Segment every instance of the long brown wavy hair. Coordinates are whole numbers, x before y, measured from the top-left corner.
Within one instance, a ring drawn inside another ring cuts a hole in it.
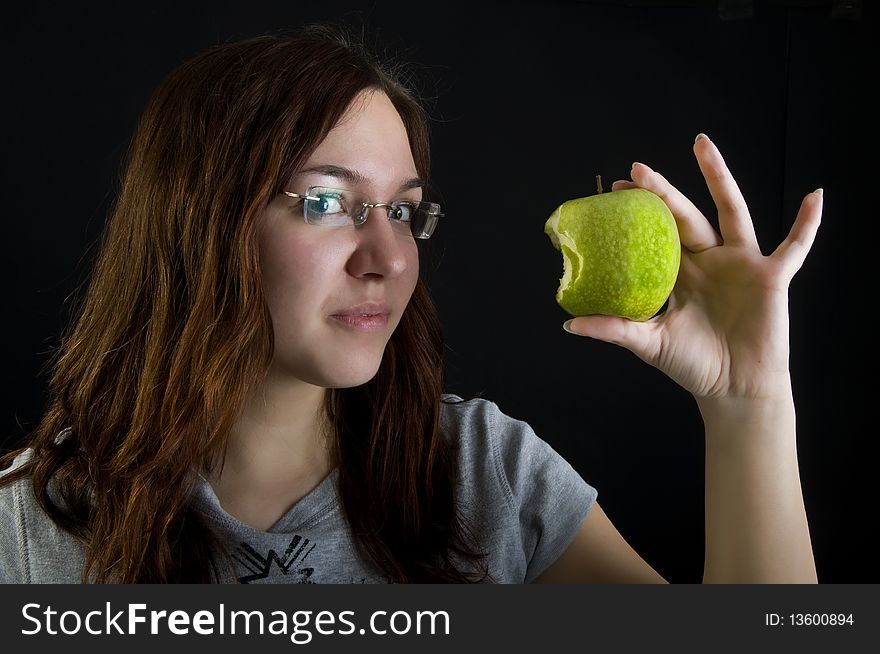
[[[402,116],[419,176],[429,181],[429,118],[415,90],[402,78],[407,66],[381,57],[349,27],[317,23],[290,35],[264,36],[217,46],[180,65],[157,87],[140,120],[124,165],[121,187],[109,217],[85,298],[52,359],[48,408],[23,447],[0,458],[0,469],[8,467],[16,455],[32,447],[32,459],[0,481],[3,485],[30,476],[36,498],[53,521],[83,542],[87,553],[82,582],[210,582],[222,579],[215,539],[187,500],[194,483],[193,470],[209,469],[226,448],[226,437],[252,391],[262,383],[274,354],[274,332],[261,284],[256,232],[259,214],[327,135],[359,92],[373,88],[386,94]],[[343,510],[363,557],[396,582],[465,582],[491,580],[478,547],[455,493],[457,475],[453,445],[440,429],[443,336],[436,309],[421,278],[388,344],[377,375],[363,386],[327,391],[324,408],[332,433]]]

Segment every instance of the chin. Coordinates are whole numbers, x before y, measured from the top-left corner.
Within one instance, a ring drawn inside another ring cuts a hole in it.
[[[364,375],[357,377],[348,377],[344,378],[328,379],[326,383],[320,385],[326,388],[330,388],[341,389],[358,387],[370,382],[375,376],[377,371],[370,375]]]
[[[310,383],[327,388],[350,388],[360,386],[369,382],[377,375],[382,360],[380,356],[376,360],[359,359],[355,361],[350,360],[334,366],[326,367],[320,371],[315,371],[314,380],[306,379]]]
[[[373,343],[368,345],[339,347],[310,352],[311,356],[283,358],[277,357],[273,362],[276,373],[283,377],[293,378],[314,386],[325,388],[349,388],[363,385],[375,377],[383,361],[386,344]]]
[[[351,373],[344,376],[337,388],[346,388],[358,386],[368,383],[377,376],[381,363],[381,359],[371,367],[357,371],[351,371]]]

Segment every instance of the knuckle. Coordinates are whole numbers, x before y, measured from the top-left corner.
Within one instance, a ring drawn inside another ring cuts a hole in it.
[[[741,215],[748,215],[748,209],[744,202],[734,199],[725,199],[720,201],[718,207],[720,211],[728,214]]]
[[[706,176],[708,180],[713,181],[724,181],[727,177],[727,172],[725,169],[716,167],[710,167],[706,172]]]

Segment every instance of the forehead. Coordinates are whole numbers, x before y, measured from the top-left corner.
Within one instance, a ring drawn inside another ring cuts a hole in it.
[[[340,147],[349,143],[350,139],[356,139],[361,142],[369,142],[381,139],[387,141],[392,145],[402,145],[409,148],[406,130],[401,117],[396,108],[386,94],[376,89],[367,89],[360,92],[350,103],[337,123],[330,131],[324,141],[319,147]]]
[[[418,177],[405,126],[395,107],[384,93],[368,89],[355,97],[340,120],[318,146],[305,163],[294,175],[294,181],[326,181],[331,174],[341,181],[361,187],[375,187],[379,191],[409,183],[409,189]]]

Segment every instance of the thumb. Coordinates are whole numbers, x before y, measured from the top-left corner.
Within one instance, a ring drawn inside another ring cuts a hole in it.
[[[573,318],[564,323],[563,327],[571,333],[596,339],[615,344],[628,349],[641,359],[649,363],[656,357],[658,336],[656,318],[643,322],[634,321],[615,316],[594,315]]]

